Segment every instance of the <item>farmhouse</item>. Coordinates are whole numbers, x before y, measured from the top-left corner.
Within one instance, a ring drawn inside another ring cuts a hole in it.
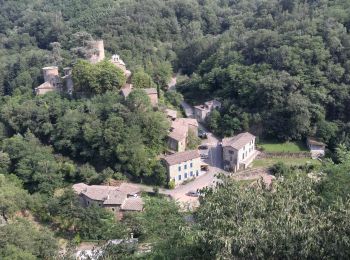
[[[195,106],[194,107],[194,115],[198,122],[204,122],[207,116],[215,109],[219,109],[221,108],[221,104],[219,101],[215,100],[210,100],[212,101],[208,101],[201,105]]]
[[[323,157],[325,154],[325,150],[326,144],[317,139],[312,137],[308,137],[307,140],[307,146],[309,147],[311,154],[312,158],[315,159],[321,157]]]
[[[129,183],[123,183],[119,186],[115,186],[93,185],[90,186],[83,183],[79,183],[74,185],[73,186],[73,190],[79,195],[81,202],[84,206],[96,205],[97,206],[106,208],[114,212],[116,215],[121,216],[122,213],[126,211],[142,211],[144,203],[141,197],[139,197],[141,190],[139,187]]]
[[[176,185],[180,184],[184,181],[188,179],[197,177],[201,175],[201,169],[202,163],[200,159],[200,156],[197,150],[193,150],[189,151],[181,152],[171,155],[167,156],[162,159],[167,170],[168,177],[169,181],[174,181]]]
[[[257,155],[258,153],[255,148],[255,136],[247,132],[228,138],[224,138],[222,141],[223,154],[224,168],[226,170],[235,172],[241,169],[246,169],[250,165]]]
[[[196,135],[198,135],[198,123],[196,119],[186,118],[179,118],[172,121],[171,126],[170,132],[168,135],[168,145],[170,150],[177,152],[182,152],[186,150],[187,139],[188,137],[189,131],[191,131]]]

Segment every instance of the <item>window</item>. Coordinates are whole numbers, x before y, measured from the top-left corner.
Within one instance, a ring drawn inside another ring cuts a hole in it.
[[[193,171],[191,171],[190,174],[191,178],[193,175]]]
[[[97,205],[101,207],[101,204],[100,203]]]
[[[178,175],[178,179],[180,182],[181,178],[181,175]]]
[[[90,201],[87,201],[88,206],[90,203]]]
[[[190,166],[191,169],[193,167],[193,163],[191,161]]]
[[[181,166],[179,166],[178,169],[179,173],[181,170]]]
[[[188,177],[186,172],[184,175],[185,180],[187,177]]]
[[[115,211],[115,208],[112,208],[112,211]]]
[[[197,169],[196,174],[196,176],[199,176],[199,171]]]
[[[187,168],[187,164],[185,164],[184,167],[185,171]]]

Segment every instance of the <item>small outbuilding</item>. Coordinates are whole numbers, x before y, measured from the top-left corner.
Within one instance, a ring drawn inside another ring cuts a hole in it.
[[[314,159],[318,159],[316,158],[323,157],[325,154],[326,144],[322,142],[318,139],[313,137],[308,137],[307,140],[307,145],[310,150],[311,154],[311,157]]]

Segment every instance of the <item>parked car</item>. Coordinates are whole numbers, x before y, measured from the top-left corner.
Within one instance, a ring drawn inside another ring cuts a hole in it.
[[[209,149],[208,145],[200,145],[198,148],[200,155],[201,158],[203,159],[207,159],[209,156]]]
[[[209,149],[208,145],[204,144],[202,145],[200,145],[198,146],[198,150],[208,150]]]
[[[187,196],[194,197],[199,197],[200,195],[201,194],[197,191],[190,191],[186,193]]]
[[[198,130],[198,137],[200,137],[202,139],[206,139],[207,137],[207,133],[203,130]]]

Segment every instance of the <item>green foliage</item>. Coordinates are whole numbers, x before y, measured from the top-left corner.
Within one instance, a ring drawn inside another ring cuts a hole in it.
[[[174,180],[170,180],[168,183],[168,187],[169,189],[173,189],[177,186],[176,185]]]
[[[165,98],[167,102],[168,102],[173,106],[176,108],[179,108],[183,100],[183,96],[178,92],[174,91],[167,91],[165,94]]]
[[[10,218],[14,216],[17,211],[25,210],[29,208],[30,198],[27,192],[21,186],[19,180],[12,176],[7,178],[5,175],[0,174],[0,214],[2,218],[6,221]]]
[[[155,84],[150,76],[143,70],[138,70],[132,74],[132,79],[131,81],[134,87],[137,88],[151,88],[155,86]]]
[[[117,90],[121,88],[125,83],[126,79],[124,75],[122,70],[118,68],[108,61],[102,61],[96,64],[92,64],[87,61],[83,60],[79,60],[74,66],[72,72],[74,84],[74,90],[79,93],[96,94],[101,94],[107,91]]]
[[[320,198],[314,190],[315,184],[312,179],[303,175],[276,181],[272,192],[264,188],[250,188],[242,187],[234,181],[225,178],[219,189],[210,189],[206,191],[205,198],[196,215],[199,228],[199,237],[197,244],[199,249],[198,253],[203,259],[222,258],[254,258],[263,259],[267,257],[278,258],[306,258],[315,256],[324,257],[333,256],[341,258],[347,256],[350,247],[347,241],[339,241],[336,237],[345,235],[350,228],[347,220],[348,216],[349,200],[342,203],[333,204],[332,207],[324,209]],[[336,244],[331,241],[337,240]]]
[[[261,142],[260,140],[258,146],[267,152],[297,152],[308,151],[307,147],[306,146],[303,142],[282,142],[267,140],[262,140]]]
[[[50,147],[41,145],[38,139],[34,137],[31,133],[27,133],[24,137],[18,135],[8,139],[4,140],[2,147],[3,151],[7,153],[11,161],[11,169],[13,169],[13,173],[19,177],[23,182],[25,187],[31,192],[39,191],[47,193],[52,192],[57,187],[62,186],[63,176],[60,167],[60,165],[56,160],[52,153],[52,148]]]
[[[23,220],[17,220],[9,224],[0,227],[0,259],[17,259],[21,260],[28,259],[56,259],[58,250],[58,245],[56,240],[53,236],[52,232],[45,228],[40,228],[40,229],[33,224],[27,221]]]
[[[349,183],[350,185],[350,151],[343,146],[339,146],[337,149],[338,159],[339,163],[335,164],[332,162],[326,162],[324,166],[324,172],[327,174],[321,180],[320,184],[319,189],[320,194],[324,197],[326,204],[332,204],[341,199],[345,201],[349,198],[350,192]]]
[[[194,131],[190,130],[189,130],[188,134],[187,143],[187,149],[192,150],[197,149],[200,144],[201,144],[201,140]]]
[[[53,148],[45,146],[39,149],[33,147],[41,147],[37,141],[26,144],[30,140],[22,140],[20,136],[3,141],[3,151],[9,154],[11,161],[11,171],[22,176],[25,185],[32,181],[32,174],[40,177],[39,173],[44,171],[42,164],[45,160],[50,162],[50,167],[45,169],[55,173],[52,186],[60,186],[59,179],[72,182],[79,181],[94,183],[100,183],[110,176],[96,173],[94,167],[100,170],[110,167],[115,172],[125,173],[137,180],[142,180],[156,184],[164,183],[164,175],[155,162],[155,156],[163,150],[165,137],[169,128],[169,123],[161,112],[153,111],[149,99],[141,89],[133,91],[125,102],[116,92],[108,92],[102,96],[98,95],[90,99],[78,100],[70,100],[55,94],[46,95],[30,100],[21,95],[10,98],[1,108],[1,117],[9,125],[11,132],[25,134],[28,129],[43,142],[51,144]],[[60,153],[78,162],[83,166],[78,167],[71,161],[58,155],[59,166],[55,164],[52,152]],[[25,167],[25,163],[32,163],[40,158],[34,165],[39,164],[36,170],[32,172]],[[35,191],[39,187],[32,187],[30,191]],[[38,149],[37,153],[32,151]],[[86,165],[87,161],[91,166]],[[44,189],[51,189],[49,186]]]
[[[275,164],[270,168],[271,173],[275,176],[278,177],[284,176],[287,176],[292,173],[292,172],[291,168],[282,162],[279,162]]]

